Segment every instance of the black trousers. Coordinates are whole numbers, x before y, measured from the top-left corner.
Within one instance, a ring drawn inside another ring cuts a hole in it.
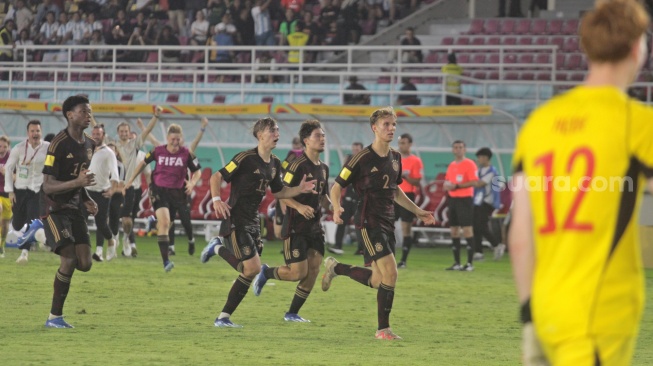
[[[101,248],[104,244],[104,239],[108,240],[112,238],[112,232],[109,226],[109,222],[108,218],[111,198],[107,198],[103,196],[103,192],[88,191],[89,195],[96,203],[98,207],[98,212],[95,217],[96,229],[96,246]]]
[[[484,202],[481,206],[475,206],[473,213],[473,225],[475,248],[475,252],[483,253],[482,244],[483,237],[491,243],[492,247],[496,247],[499,243],[495,236],[489,228],[489,220],[490,216],[494,210],[493,206]]]
[[[16,201],[12,206],[12,212],[13,216],[12,221],[12,226],[15,231],[19,230],[26,224],[35,219],[39,219],[39,195],[38,193],[28,189],[15,189],[14,192]]]

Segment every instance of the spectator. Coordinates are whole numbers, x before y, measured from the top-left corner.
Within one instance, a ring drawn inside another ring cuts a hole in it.
[[[45,17],[46,21],[41,25],[40,30],[40,43],[47,45],[52,45],[57,44],[57,35],[59,24],[55,19],[55,14],[53,11],[49,11]]]
[[[102,19],[107,19],[112,20],[116,19],[120,10],[124,10],[124,6],[120,5],[119,0],[110,0],[109,3],[104,5],[102,9],[101,16],[102,14]],[[171,2],[171,0],[168,1]]]
[[[61,11],[60,7],[51,0],[43,0],[43,2],[38,5],[36,14],[35,19],[35,24],[37,25],[42,24],[47,17],[48,12],[52,12],[54,16],[54,19],[57,19]]]
[[[372,35],[376,34],[377,28],[377,17],[375,12],[371,10],[367,10],[365,16],[365,20],[363,20],[361,26],[361,30],[363,35]]]
[[[75,12],[72,16],[73,16],[72,20],[68,23],[72,23],[72,40],[73,44],[78,45],[82,44],[83,40],[84,30],[85,26],[83,21],[81,20],[81,16],[79,12]]]
[[[133,30],[133,28],[131,24],[131,22],[127,17],[126,13],[124,9],[120,9],[117,14],[116,20],[114,21],[113,26],[115,27],[116,25],[120,26],[121,29],[125,36],[125,37],[129,38],[130,37]]]
[[[255,59],[255,63],[254,70],[268,70],[275,71],[278,69],[276,65],[276,60],[271,56],[269,52],[261,52],[261,55]],[[274,83],[276,79],[274,75],[270,74],[266,75],[261,74],[257,74],[255,78],[256,83]]]
[[[237,30],[234,24],[233,24],[230,12],[226,12],[222,17],[222,21],[215,26],[213,33],[217,35],[220,28],[223,28],[225,33],[232,37],[232,43],[235,44],[237,34]]]
[[[144,62],[147,55],[147,53],[141,48],[138,46],[145,46],[145,43],[140,31],[140,28],[136,27],[132,33],[130,37],[127,45],[130,46],[126,56],[122,59],[126,62],[132,62],[136,63],[140,62]]]
[[[307,43],[309,39],[309,30],[305,29],[304,22],[298,22],[295,27],[295,32],[289,34],[287,38],[288,44],[292,47],[304,47]],[[300,51],[298,50],[291,50],[288,54],[288,63],[299,63],[301,58]]]
[[[159,34],[161,30],[161,28],[157,18],[152,12],[148,19],[147,25],[143,34],[145,43],[149,45],[155,45]]]
[[[57,33],[57,44],[61,45],[65,45],[72,44],[73,33],[74,29],[74,23],[68,21],[68,16],[66,12],[61,12],[59,18],[59,27]]]
[[[208,38],[209,32],[209,22],[205,19],[203,11],[197,11],[196,15],[196,19],[191,25],[191,38],[190,43],[195,46],[200,45],[205,45]]]
[[[204,13],[205,9],[207,5],[207,0],[185,0],[185,5],[186,17],[187,23],[191,23],[195,17],[196,20],[198,11],[202,11],[205,18],[207,13]],[[207,40],[209,36],[208,31],[208,26],[207,29]],[[192,37],[192,32],[189,36]]]
[[[238,31],[238,44],[243,45],[254,45],[256,44],[253,18],[250,11],[246,8],[242,8],[235,19],[234,24]]]
[[[140,12],[149,11],[149,7],[156,1],[153,0],[130,0],[129,4],[131,4],[131,6],[128,5],[128,9],[131,11],[135,11]],[[158,4],[159,0],[155,2]],[[145,28],[141,28],[142,31]]]
[[[147,21],[144,12],[140,11],[138,13],[137,11],[135,18],[135,22],[132,24],[134,28],[138,27],[142,31],[146,30],[147,25]]]
[[[223,47],[228,47],[234,45],[233,32],[229,33],[229,26],[235,28],[232,24],[228,24],[224,22],[220,22],[216,27],[216,33],[214,37],[214,41],[218,47],[216,55],[215,62],[222,63],[231,63],[233,59],[233,51],[228,51],[221,48]],[[226,13],[224,17],[229,17]]]
[[[211,28],[215,26],[222,21],[224,15],[228,13],[229,9],[228,8],[228,4],[223,0],[208,0],[207,7],[208,12],[207,16],[207,20],[208,20]]]
[[[402,62],[407,63],[422,63],[423,55],[421,50],[412,50],[403,52],[402,57]],[[401,41],[401,46],[421,46],[421,42],[414,35],[414,28],[408,27],[405,31],[405,37]]]
[[[499,13],[498,17],[506,17],[506,3],[509,1],[509,7],[507,17],[523,17],[521,10],[521,0],[503,0],[499,0]]]
[[[127,45],[129,39],[127,38],[119,25],[115,25],[112,29],[110,34],[105,41],[107,45],[120,46],[120,45],[125,46]],[[116,61],[123,61],[126,56],[126,51],[125,53],[124,47],[118,47],[116,54]],[[112,61],[113,53],[107,53],[105,57],[107,61]]]
[[[298,21],[295,15],[295,12],[291,9],[287,9],[285,13],[285,19],[280,23],[279,28],[279,35],[280,33],[279,41],[279,45],[282,46],[287,44],[287,39],[288,35],[295,32],[295,28]]]
[[[251,10],[252,17],[254,20],[254,26],[256,45],[263,46],[271,46],[275,45],[275,41],[274,34],[271,27],[271,21],[269,11],[269,6],[272,0],[256,0],[255,6]]]
[[[341,46],[346,44],[346,37],[344,34],[344,29],[338,27],[337,21],[332,21],[325,35],[323,42],[324,45],[337,46]]]
[[[324,0],[324,6],[320,12],[320,21],[323,26],[329,26],[333,22],[337,21],[339,13],[339,8],[333,5],[331,0]]]
[[[370,94],[355,93],[344,93],[343,98],[343,104],[350,105],[370,105]],[[363,85],[359,84],[356,76],[351,76],[349,79],[350,85],[344,90],[357,90],[355,91],[367,90]]]
[[[446,105],[461,105],[462,100],[459,95],[461,92],[461,83],[459,78],[462,74],[463,70],[456,62],[456,56],[453,52],[448,55],[448,63],[442,67],[442,73],[445,74],[445,89],[447,94],[446,97]],[[454,94],[456,95],[449,95]]]
[[[17,32],[21,32],[24,28],[25,29],[29,30],[35,18],[33,13],[29,8],[25,6],[24,0],[17,0],[15,4],[15,9],[14,18]]]
[[[359,42],[362,31],[360,24],[360,15],[358,1],[356,0],[343,0],[340,11],[340,17],[342,18],[343,26],[345,30],[346,43],[352,43],[356,44]]]
[[[416,94],[400,94],[397,99],[396,105],[420,105],[421,101]],[[401,92],[410,91],[417,91],[416,87],[411,81],[409,77],[403,77],[402,80],[402,86],[400,90]]]
[[[35,44],[30,37],[29,31],[28,29],[24,29],[20,31],[19,38],[15,43],[16,46],[32,46]],[[18,49],[14,54],[15,61],[22,61],[26,50]],[[33,61],[33,51],[27,51],[27,61]]]
[[[87,62],[99,62],[103,61],[107,50],[103,50],[96,48],[87,50]],[[88,45],[95,46],[104,46],[105,44],[101,30],[94,30],[92,33],[91,38]]]
[[[172,32],[173,29],[168,24],[162,28],[162,30],[157,40],[157,45],[164,46],[179,46],[180,44],[179,40]],[[180,55],[180,51],[176,50],[163,50],[162,53],[162,62],[166,62],[173,63],[179,62]]]
[[[82,27],[83,34],[82,37],[82,42],[85,44],[89,44],[92,37],[93,32],[96,30],[103,31],[103,26],[100,22],[96,20],[94,13],[88,13]]]
[[[172,27],[172,32],[182,37],[185,33],[185,29],[184,0],[168,0],[169,7],[168,10],[168,15],[169,23]]]
[[[305,26],[309,31],[310,38],[307,44],[310,45],[320,45],[322,36],[321,29],[318,24],[314,21],[312,12],[306,10],[303,14],[303,19]]]

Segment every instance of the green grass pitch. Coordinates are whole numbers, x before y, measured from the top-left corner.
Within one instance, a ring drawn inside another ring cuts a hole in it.
[[[154,238],[139,238],[139,257],[135,259],[118,258],[108,263],[95,263],[89,273],[75,272],[64,313],[75,329],[45,329],[43,325],[50,309],[53,281],[59,260],[56,255],[40,251],[30,253],[29,263],[23,267],[14,263],[19,250],[8,248],[6,258],[0,260],[0,365],[394,365],[520,365],[520,334],[514,288],[508,259],[478,263],[473,273],[443,271],[452,262],[450,250],[443,248],[419,248],[412,251],[407,269],[400,270],[391,320],[392,328],[405,339],[391,342],[375,340],[376,320],[376,291],[343,277],[336,277],[329,292],[323,292],[318,282],[300,313],[312,323],[287,323],[282,320],[294,293],[296,283],[269,281],[260,297],[248,294],[231,320],[244,326],[243,330],[214,328],[213,322],[223,306],[236,272],[217,256],[203,266],[198,260],[204,241],[198,241],[198,251],[192,258],[187,254],[185,240],[179,239],[172,273],[164,273]],[[653,271],[648,270],[647,277],[648,300],[633,365],[653,365],[653,316],[651,296],[653,292]],[[271,265],[283,264],[278,241],[266,245],[262,261]],[[352,255],[353,247],[347,246],[345,255],[338,257],[341,262],[361,265],[362,257]]]

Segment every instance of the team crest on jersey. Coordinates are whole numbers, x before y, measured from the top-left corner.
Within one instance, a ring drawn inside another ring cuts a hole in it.
[[[251,248],[247,246],[243,247],[243,253],[245,256],[249,256],[251,253]]]
[[[379,242],[378,241],[375,245],[375,249],[377,252],[381,252],[383,249],[383,247],[381,243]]]
[[[394,171],[397,172],[398,172],[399,168],[399,164],[397,160],[393,160],[392,165]]]
[[[68,230],[67,229],[63,229],[61,232],[62,236],[65,238],[70,238],[70,234]]]
[[[275,177],[277,172],[275,167],[274,166],[271,170],[272,171],[272,175],[273,179]]]
[[[294,249],[292,252],[292,254],[294,258],[298,258],[300,254],[298,249]]]
[[[87,156],[88,160],[91,160],[92,159],[93,151],[92,149],[87,149]]]

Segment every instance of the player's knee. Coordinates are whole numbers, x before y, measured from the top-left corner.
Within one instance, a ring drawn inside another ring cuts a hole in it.
[[[92,266],[92,261],[80,260],[78,260],[76,269],[83,272],[89,272]]]
[[[293,281],[298,281],[303,279],[307,277],[308,271],[306,267],[299,268],[299,266],[293,266],[295,267],[291,267],[290,276],[290,280]]]
[[[243,268],[243,272],[242,273],[245,277],[249,278],[253,278],[257,276],[260,272],[260,267],[247,267],[247,266]]]

